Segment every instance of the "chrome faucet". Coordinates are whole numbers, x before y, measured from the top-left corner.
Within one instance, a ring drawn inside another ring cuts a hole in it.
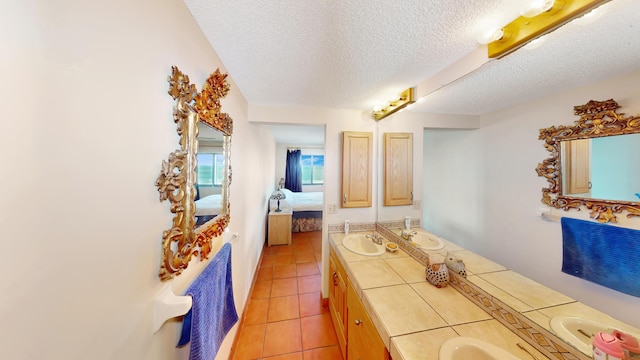
[[[412,241],[412,237],[418,233],[415,231],[410,231],[402,230],[401,235],[402,238],[408,241]]]
[[[379,245],[382,245],[382,237],[381,237],[374,233],[370,234],[372,235],[366,235],[366,238],[370,238],[373,242]]]

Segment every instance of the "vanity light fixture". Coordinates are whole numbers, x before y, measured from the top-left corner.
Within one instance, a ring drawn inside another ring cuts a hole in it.
[[[537,0],[534,6],[528,7],[522,11],[522,15],[503,27],[503,34],[501,38],[491,42],[488,45],[488,58],[499,58],[505,56],[531,41],[558,28],[574,19],[611,0]]]
[[[385,106],[378,108],[373,108],[373,118],[378,121],[398,111],[415,102],[414,88],[408,88],[401,93],[395,98],[387,102]]]

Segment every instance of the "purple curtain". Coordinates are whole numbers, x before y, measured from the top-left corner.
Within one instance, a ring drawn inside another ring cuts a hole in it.
[[[286,167],[285,178],[285,187],[293,192],[302,192],[301,163],[301,150],[288,150],[287,153]]]

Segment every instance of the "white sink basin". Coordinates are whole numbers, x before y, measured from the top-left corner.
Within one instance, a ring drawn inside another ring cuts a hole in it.
[[[448,340],[440,347],[438,360],[443,360],[521,360],[509,352],[490,343],[475,338],[467,337],[455,337]]]
[[[593,336],[598,332],[603,331],[611,333],[617,327],[591,320],[578,317],[568,316],[556,316],[550,319],[550,326],[553,332],[559,337],[582,352],[588,355],[592,355],[592,346]],[[618,329],[639,339],[640,335],[628,332],[624,329]]]
[[[342,245],[347,249],[355,253],[366,256],[377,256],[381,255],[385,253],[385,246],[376,244],[371,239],[366,237],[367,234],[349,234],[344,237],[342,241]]]
[[[436,236],[426,231],[422,230],[410,230],[413,234],[409,243],[414,246],[424,250],[438,250],[444,248],[444,244],[443,240]],[[405,230],[393,230],[397,235],[402,237],[402,235]]]
[[[418,245],[421,249],[426,250],[434,250],[443,249],[444,245],[443,241],[439,238],[433,235],[426,232],[417,231],[415,235],[412,237],[412,241]]]

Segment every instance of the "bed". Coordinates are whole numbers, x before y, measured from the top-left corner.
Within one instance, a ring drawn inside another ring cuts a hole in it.
[[[322,231],[323,192],[293,192],[285,188],[280,190],[285,194],[286,198],[280,201],[280,206],[286,208],[292,208],[292,232]]]
[[[220,213],[221,209],[221,194],[213,194],[197,200],[195,201],[196,209],[195,216],[196,214],[196,227],[212,219]]]

